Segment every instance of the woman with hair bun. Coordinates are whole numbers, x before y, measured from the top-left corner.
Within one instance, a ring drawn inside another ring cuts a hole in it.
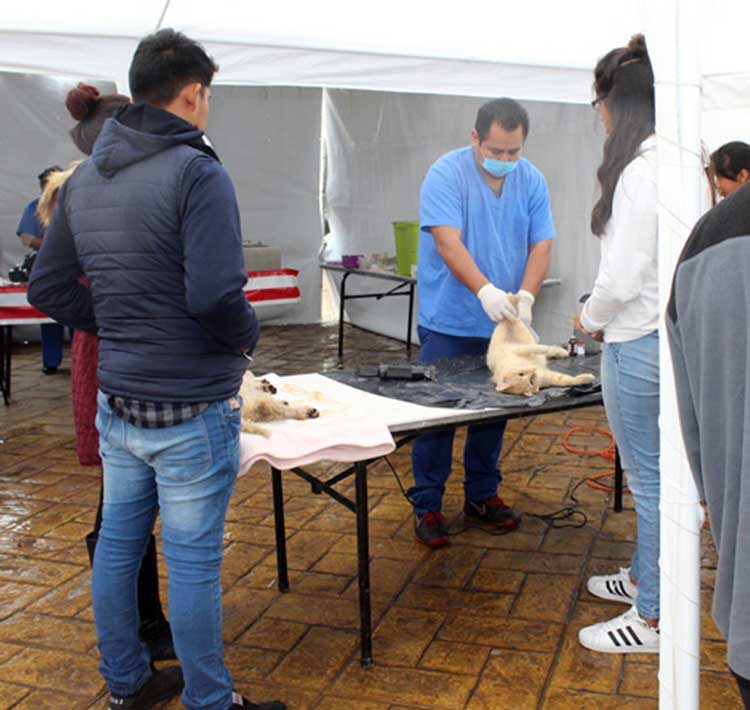
[[[101,130],[105,120],[109,118],[123,106],[130,103],[130,99],[126,96],[114,93],[102,96],[96,87],[81,82],[73,89],[68,92],[65,103],[68,110],[77,123],[70,132],[74,143],[79,150],[87,156],[91,154],[95,142]]]
[[[723,145],[711,155],[710,164],[710,172],[716,190],[721,197],[726,197],[735,191],[750,180],[750,145],[741,141],[733,141]]]
[[[637,543],[631,564],[613,574],[590,577],[587,587],[591,594],[604,599],[627,604],[632,608],[614,619],[580,629],[579,642],[591,650],[610,653],[659,652],[659,508],[660,486],[659,455],[659,308],[657,262],[657,203],[654,77],[643,35],[636,35],[627,46],[613,49],[598,62],[595,73],[593,104],[607,132],[601,164],[597,173],[602,193],[592,211],[591,229],[601,242],[601,260],[593,291],[577,321],[583,330],[604,341],[602,360],[602,389],[607,418],[615,436],[634,502],[637,520]]]
[[[71,371],[72,398],[77,452],[80,466],[102,466],[99,454],[99,438],[95,423],[97,408],[97,393],[98,339],[95,334],[77,330],[73,339],[71,349],[72,366]],[[152,535],[142,562],[138,585],[138,597],[141,637],[149,646],[153,660],[167,660],[175,658],[170,626],[164,615],[160,601],[155,539]],[[90,155],[105,121],[131,101],[128,97],[115,93],[102,95],[96,87],[81,82],[67,93],[65,104],[71,115],[77,122],[70,133],[76,147],[86,155]],[[44,225],[49,225],[58,192],[77,165],[77,161],[66,170],[54,174],[39,201],[38,214]],[[93,531],[85,537],[92,565],[102,518],[102,488]]]

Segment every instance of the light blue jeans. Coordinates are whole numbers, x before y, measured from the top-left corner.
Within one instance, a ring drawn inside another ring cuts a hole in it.
[[[638,594],[636,606],[642,617],[659,618],[659,557],[660,523],[659,514],[660,482],[659,459],[660,452],[659,429],[659,341],[658,330],[648,335],[632,341],[617,343],[606,343],[604,347],[601,376],[604,402],[608,420],[619,449],[622,464],[635,505],[637,520],[637,538],[636,549],[631,562],[631,575],[637,580]]]
[[[231,407],[231,400],[212,403],[201,415],[180,424],[160,429],[146,429],[133,426],[113,413],[102,391],[98,396],[97,426],[100,436],[100,452],[103,464],[103,520],[94,560],[92,588],[98,643],[101,655],[100,670],[111,692],[122,695],[134,694],[151,675],[149,651],[138,635],[137,577],[157,512],[161,515],[163,548],[168,571],[169,591],[169,613],[176,652],[184,673],[185,686],[182,701],[189,710],[227,710],[232,704],[232,680],[224,662],[222,634],[222,599],[220,573],[223,551],[224,520],[239,466],[240,409]]]

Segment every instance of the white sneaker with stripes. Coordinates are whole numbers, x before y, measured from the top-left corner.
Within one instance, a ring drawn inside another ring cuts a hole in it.
[[[618,573],[609,575],[594,576],[590,578],[587,583],[588,590],[592,595],[606,600],[625,603],[632,605],[636,600],[638,592],[637,587],[630,581],[630,567],[620,569]]]
[[[658,653],[660,636],[658,628],[650,627],[639,614],[636,608],[632,607],[625,613],[613,619],[582,628],[579,632],[579,641],[582,646],[591,650],[606,653]]]

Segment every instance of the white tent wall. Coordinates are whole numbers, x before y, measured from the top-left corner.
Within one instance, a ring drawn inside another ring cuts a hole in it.
[[[74,124],[64,105],[65,94],[77,82],[67,77],[0,72],[0,93],[4,100],[3,110],[0,114],[0,149],[4,157],[0,171],[0,277],[7,277],[9,268],[20,262],[29,249],[23,245],[17,236],[16,231],[22,212],[28,203],[39,196],[38,174],[48,166],[56,164],[66,166],[72,160],[82,157],[73,144],[68,132]],[[39,339],[38,327],[22,326],[14,328],[14,339]],[[104,92],[115,91],[112,82],[93,82]]]
[[[207,133],[233,180],[239,201],[244,241],[261,241],[282,251],[282,267],[298,269],[301,301],[275,320],[287,323],[306,323],[320,321],[320,278],[317,255],[322,236],[319,200],[321,112],[321,89],[216,86],[212,90],[211,108]]]
[[[0,91],[3,97],[3,110],[0,114],[0,148],[3,154],[2,168],[0,168],[0,275],[7,276],[8,269],[19,261],[27,251],[15,234],[23,210],[29,202],[39,196],[38,173],[54,163],[65,167],[71,160],[82,157],[74,146],[68,133],[73,123],[64,105],[65,94],[76,82],[62,77],[6,73],[0,72]],[[98,84],[103,90],[112,91],[114,85]]]
[[[331,229],[329,244],[333,255],[395,251],[392,220],[419,220],[419,188],[429,166],[446,151],[467,145],[479,106],[488,99],[401,93],[327,90],[324,105],[324,132],[327,156],[326,213]],[[544,341],[557,342],[568,339],[578,297],[591,288],[599,258],[599,244],[589,231],[590,213],[596,191],[595,170],[601,158],[602,133],[594,112],[586,105],[526,101],[524,105],[530,116],[530,134],[523,154],[543,171],[549,184],[557,233],[549,276],[561,279],[561,285],[543,290],[535,307],[535,325]],[[348,320],[369,330],[404,339],[407,320],[407,298],[369,299],[347,302]],[[351,276],[348,282],[351,292],[376,292],[383,283]],[[333,278],[337,288],[341,278]]]

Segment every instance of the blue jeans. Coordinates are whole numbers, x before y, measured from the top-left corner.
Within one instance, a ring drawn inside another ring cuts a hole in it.
[[[416,514],[440,511],[446,483],[451,469],[454,428],[424,435],[414,440],[412,447],[412,462],[415,484],[408,492]],[[483,501],[496,495],[501,476],[498,465],[506,422],[501,423],[468,427],[464,455],[465,478],[464,483],[466,498],[473,501]],[[451,336],[418,326],[420,342],[420,361],[427,363],[439,358],[486,354],[490,339]]]
[[[189,710],[226,710],[231,706],[232,680],[224,662],[222,634],[222,599],[220,573],[223,553],[223,532],[226,512],[239,466],[240,409],[231,407],[232,399],[213,403],[200,415],[180,424],[160,429],[145,429],[131,425],[113,413],[104,394],[99,391],[97,423],[103,468],[103,519],[94,560],[92,588],[98,643],[101,654],[100,670],[113,694],[133,695],[151,675],[149,652],[138,635],[137,577],[158,509],[161,515],[163,547],[169,578],[169,613],[176,652],[183,670],[185,685],[182,701]]]
[[[637,580],[638,594],[636,606],[642,617],[659,618],[659,580],[660,520],[659,515],[660,481],[659,461],[660,451],[659,428],[659,337],[656,331],[633,341],[605,344],[602,360],[602,387],[606,414],[620,453],[622,464],[635,505],[637,520],[637,545],[631,564],[631,575]]]

